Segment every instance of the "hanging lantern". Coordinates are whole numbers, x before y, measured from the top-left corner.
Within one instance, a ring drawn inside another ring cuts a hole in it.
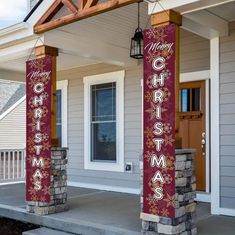
[[[131,40],[130,55],[130,57],[137,59],[142,59],[143,57],[143,33],[141,28],[140,27],[140,14],[139,1],[138,4],[138,26],[135,31],[135,33]]]

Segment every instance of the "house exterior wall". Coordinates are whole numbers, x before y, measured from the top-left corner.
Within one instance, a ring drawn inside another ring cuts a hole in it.
[[[26,139],[26,115],[25,117],[26,109],[26,101],[24,100],[14,109],[4,117],[0,121],[0,149],[10,149],[23,148],[25,147]]]
[[[76,182],[83,184],[91,184],[104,185],[110,187],[132,188],[138,191],[140,187],[140,181],[139,160],[142,150],[142,94],[141,81],[143,72],[142,69],[142,63],[137,66],[123,68],[121,67],[102,64],[93,65],[61,72],[57,75],[59,80],[69,80],[68,85],[68,138],[69,158],[68,169],[69,181]],[[93,75],[116,71],[125,69],[125,79],[124,106],[125,145],[124,149],[125,155],[125,162],[133,162],[133,173],[119,172],[108,172],[96,170],[85,170],[84,166],[84,90],[83,77]],[[209,69],[209,41],[191,33],[184,31],[182,33],[181,68],[182,72],[191,72],[201,70]]]
[[[197,35],[190,32],[189,31],[181,30],[180,51],[180,69],[181,73],[192,72],[203,70],[209,70],[210,68],[210,41]]]
[[[226,37],[220,39],[220,176],[221,186],[220,190],[221,200],[221,207],[226,208],[235,209],[235,143],[235,79],[235,21],[230,24],[230,35]]]
[[[125,109],[124,113],[125,127],[125,162],[133,162],[133,173],[113,172],[107,172],[96,170],[84,170],[84,92],[83,77],[92,75],[121,70],[124,68],[102,64],[86,66],[85,68],[66,71],[59,74],[59,79],[69,79],[68,88],[68,138],[69,158],[68,169],[69,181],[77,182],[85,184],[94,184],[119,187],[139,189],[139,157],[141,154],[141,105],[142,100],[141,93],[142,64],[131,68],[125,68],[125,90],[124,95]]]

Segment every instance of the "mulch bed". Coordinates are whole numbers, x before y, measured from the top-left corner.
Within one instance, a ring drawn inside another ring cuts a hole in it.
[[[18,221],[5,218],[0,218],[0,235],[22,235],[23,232],[26,231],[38,228],[38,226],[32,224],[28,224],[24,223]]]

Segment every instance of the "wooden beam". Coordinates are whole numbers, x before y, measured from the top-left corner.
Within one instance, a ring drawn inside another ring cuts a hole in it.
[[[97,15],[108,11],[128,5],[132,4],[136,2],[139,2],[141,0],[112,0],[93,6],[90,7],[77,12],[76,14],[72,14],[58,18],[49,22],[45,22],[41,23],[40,19],[39,21],[34,27],[34,33],[39,34],[71,23]],[[91,4],[95,3],[94,2],[93,0]]]
[[[56,14],[63,6],[63,2],[62,4],[61,0],[55,0],[48,10],[46,11],[36,24],[40,25],[46,23],[44,22],[49,22]]]
[[[70,0],[62,0],[62,3],[72,12],[70,13],[74,13],[75,14],[78,10],[77,6]]]
[[[179,13],[172,10],[168,10],[151,15],[151,25],[154,27],[160,27],[164,25],[174,23],[176,26],[176,34],[175,51],[176,55],[175,66],[175,73],[176,77],[175,78],[175,134],[176,134],[175,138],[176,140],[175,145],[176,143],[176,148],[182,148],[182,140],[179,135],[180,120],[179,113],[179,84],[180,84],[179,80],[180,70],[179,65],[180,67],[180,61],[179,57],[180,53],[179,51],[180,43],[180,27],[182,23],[182,17]]]
[[[87,2],[87,0],[78,0],[77,6],[78,4],[78,10],[81,11],[85,6]]]
[[[51,146],[54,147],[58,147],[58,142],[56,130],[56,58],[58,55],[58,48],[42,45],[42,46],[35,47],[34,51],[37,58],[38,57],[39,58],[44,57],[49,55],[52,56],[52,87],[51,89],[52,95],[51,118]]]
[[[96,5],[98,2],[98,0],[87,0],[87,2],[84,7],[84,9],[87,9],[91,7]]]

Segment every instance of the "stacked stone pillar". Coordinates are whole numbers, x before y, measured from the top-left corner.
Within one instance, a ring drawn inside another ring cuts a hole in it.
[[[160,234],[183,235],[193,235],[197,234],[197,229],[194,221],[196,206],[194,200],[196,196],[196,181],[194,173],[194,150],[184,149],[180,150],[176,150],[175,175],[175,218],[169,218],[152,215],[141,213],[142,225],[142,235],[156,235]],[[143,185],[143,164],[141,161],[141,173],[142,179],[141,181]],[[141,205],[143,209],[143,192],[141,198]]]
[[[41,202],[27,201],[27,211],[31,213],[34,213],[40,215],[44,215],[62,212],[68,209],[67,202],[67,168],[66,170],[67,164],[67,150],[68,149],[64,148],[53,147],[51,150],[51,179],[50,194],[51,200],[49,203],[45,202]]]

